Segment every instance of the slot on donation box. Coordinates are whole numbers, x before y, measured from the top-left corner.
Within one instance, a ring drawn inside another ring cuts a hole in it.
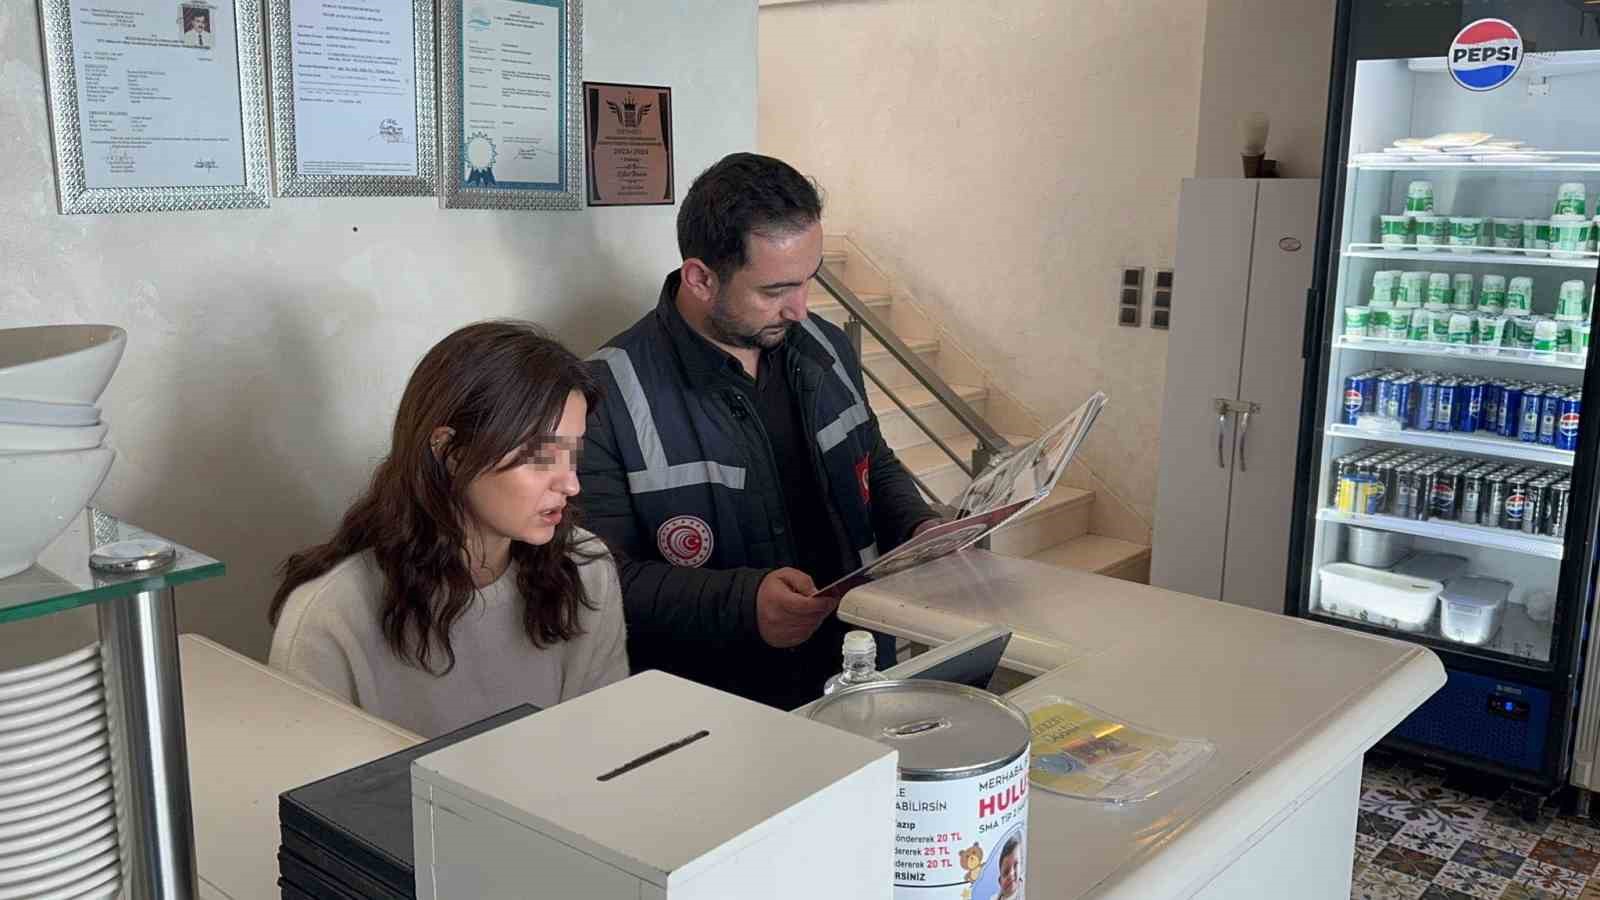
[[[659,672],[647,672],[420,758],[411,767],[418,900],[482,897],[584,898],[590,900],[718,900],[740,896],[773,900],[828,898],[890,900],[893,892],[894,814],[898,753],[882,744]]]

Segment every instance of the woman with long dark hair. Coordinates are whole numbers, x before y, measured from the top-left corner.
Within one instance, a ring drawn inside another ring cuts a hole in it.
[[[271,606],[273,665],[407,729],[432,737],[525,701],[548,707],[627,676],[623,606],[615,566],[598,539],[576,527],[569,499],[578,493],[577,458],[588,409],[597,402],[599,387],[575,356],[531,324],[489,321],[459,329],[429,351],[413,373],[400,402],[388,455],[330,540],[290,556]]]

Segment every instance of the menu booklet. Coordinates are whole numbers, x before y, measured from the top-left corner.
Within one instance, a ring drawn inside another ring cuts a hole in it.
[[[1008,452],[973,480],[955,504],[958,518],[932,527],[876,560],[818,590],[815,595],[839,599],[855,587],[958,552],[1007,525],[1048,496],[1062,476],[1107,400],[1105,394],[1097,392],[1078,408],[1031,443]]]

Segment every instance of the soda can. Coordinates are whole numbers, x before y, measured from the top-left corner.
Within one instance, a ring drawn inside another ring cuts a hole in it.
[[[1554,479],[1545,477],[1529,482],[1525,510],[1520,524],[1523,532],[1529,534],[1541,534],[1541,520],[1545,507],[1545,498],[1549,487],[1553,485]]]
[[[1484,401],[1485,383],[1480,379],[1467,379],[1456,386],[1454,401],[1456,419],[1455,430],[1459,432],[1472,433],[1478,431],[1481,427]]]
[[[1523,391],[1520,403],[1519,423],[1517,437],[1522,443],[1538,443],[1539,439],[1542,404],[1545,393],[1540,387],[1530,386]]]
[[[1419,465],[1413,461],[1398,465],[1395,474],[1395,492],[1390,506],[1391,514],[1398,517],[1413,520],[1422,519],[1424,510],[1422,505],[1424,493],[1420,485]]]
[[[1382,486],[1375,475],[1360,473],[1351,473],[1341,479],[1336,507],[1340,512],[1365,515],[1377,514],[1381,507],[1382,497]]]
[[[1501,437],[1510,438],[1518,437],[1520,425],[1521,405],[1524,387],[1520,382],[1503,383],[1500,391],[1499,404],[1496,414],[1494,431]]]
[[[1547,446],[1554,446],[1556,429],[1560,414],[1561,402],[1564,398],[1564,392],[1552,390],[1543,395],[1540,410],[1540,421],[1538,439],[1538,443]]]
[[[1456,521],[1461,484],[1462,473],[1457,467],[1451,467],[1442,470],[1434,475],[1430,496],[1429,519]]]
[[[1484,386],[1484,391],[1481,428],[1488,431],[1495,431],[1498,425],[1498,415],[1500,398],[1504,388],[1503,383],[1498,380],[1494,381],[1487,381]]]
[[[1458,521],[1468,524],[1477,524],[1481,513],[1481,504],[1485,475],[1482,470],[1475,469],[1463,474],[1461,482],[1461,491],[1458,503]]]
[[[1479,523],[1488,527],[1501,527],[1506,501],[1507,488],[1505,475],[1498,472],[1492,472],[1484,477],[1480,500]]]
[[[1559,403],[1557,420],[1554,438],[1554,448],[1566,451],[1575,451],[1577,445],[1579,424],[1581,416],[1582,391],[1573,391],[1563,396]]]
[[[1571,488],[1570,480],[1563,479],[1550,486],[1547,495],[1543,533],[1554,538],[1564,539],[1570,514]]]
[[[1432,430],[1440,391],[1440,379],[1435,376],[1424,376],[1417,381],[1414,422],[1414,428],[1425,431]]]
[[[1396,485],[1396,463],[1392,457],[1375,464],[1373,474],[1378,486],[1379,494],[1376,503],[1375,513],[1389,513]]]
[[[1364,372],[1344,378],[1344,385],[1342,411],[1342,423],[1348,425],[1357,425],[1360,416],[1365,410],[1365,398],[1371,387],[1371,378]]]
[[[1440,380],[1432,422],[1432,430],[1439,432],[1450,432],[1454,430],[1455,422],[1455,407],[1456,389],[1460,383],[1457,379],[1448,377]]]
[[[1527,507],[1527,500],[1531,479],[1524,474],[1515,474],[1506,479],[1506,495],[1498,527],[1511,530],[1521,530]]]

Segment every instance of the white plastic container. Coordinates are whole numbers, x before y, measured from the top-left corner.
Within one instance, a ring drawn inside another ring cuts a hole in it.
[[[1441,614],[1440,632],[1446,639],[1471,645],[1483,645],[1492,641],[1498,631],[1511,586],[1508,581],[1474,576],[1455,579],[1448,584],[1440,596]]]
[[[1416,578],[1348,563],[1332,563],[1320,569],[1321,587],[1319,606],[1331,613],[1406,632],[1420,632],[1426,630],[1439,604],[1439,597],[1445,586],[1438,581]]]
[[[1454,555],[1437,553],[1417,553],[1393,567],[1393,573],[1405,576],[1446,583],[1465,574],[1468,563],[1466,558]]]

